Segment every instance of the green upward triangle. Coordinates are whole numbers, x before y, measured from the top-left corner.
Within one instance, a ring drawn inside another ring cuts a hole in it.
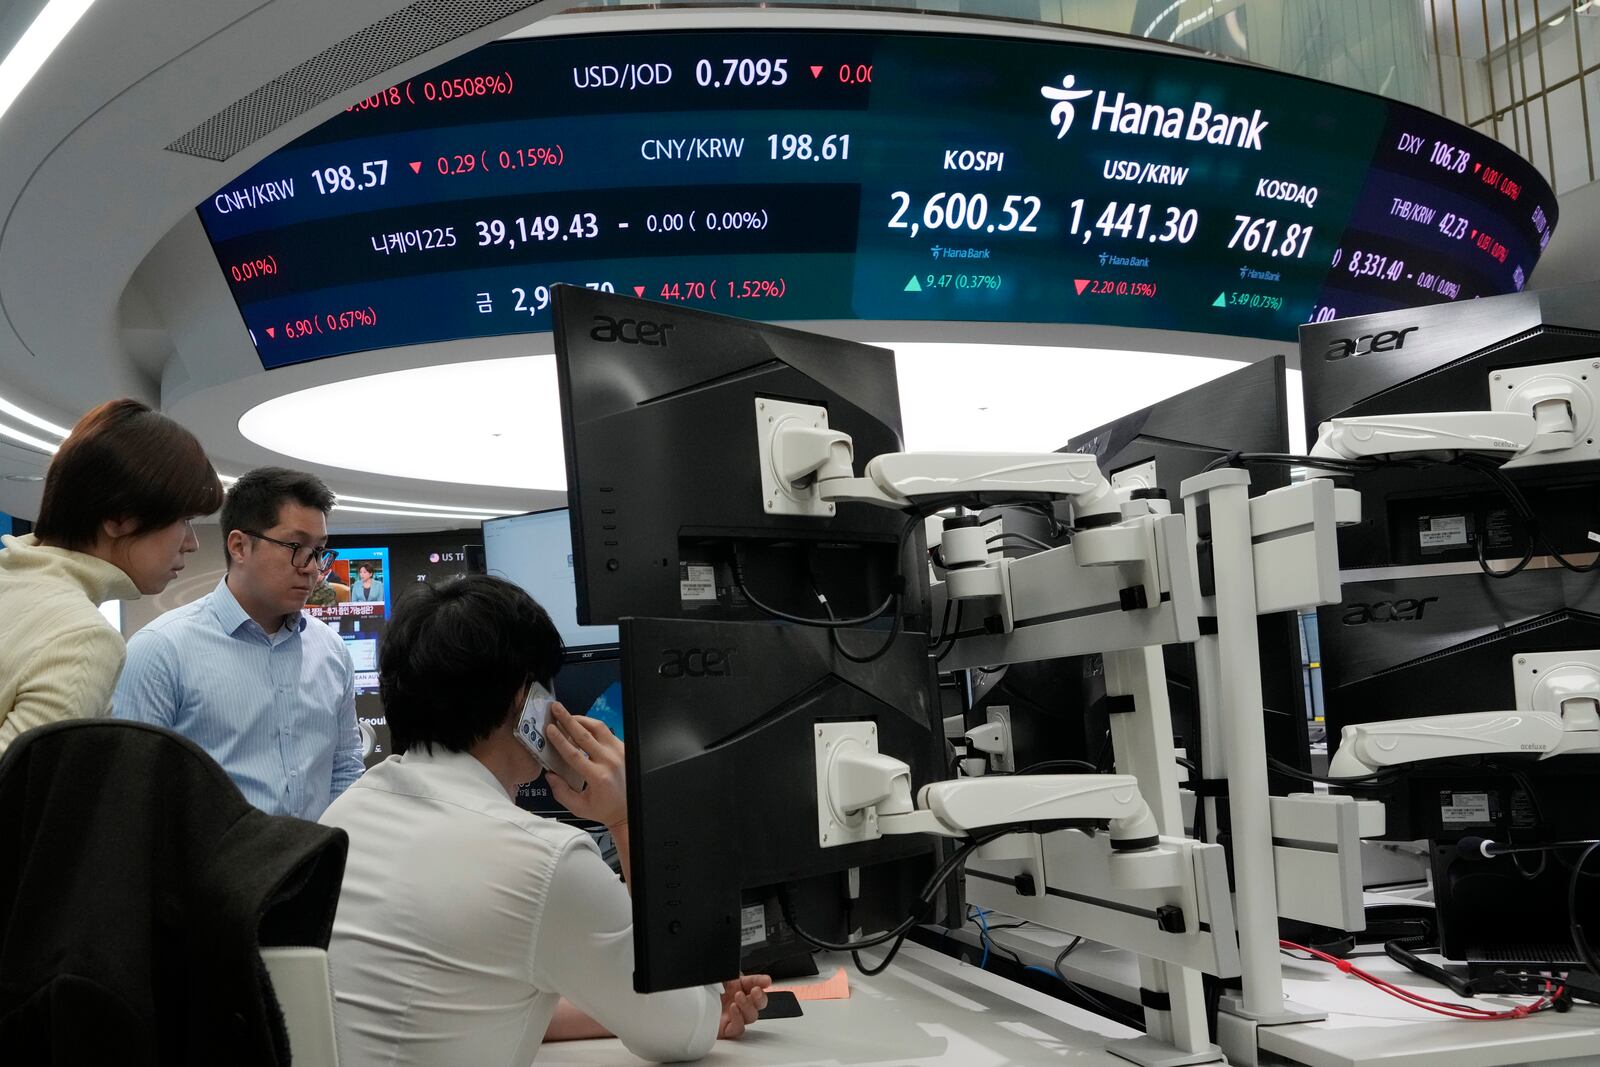
[[[1219,293],[1219,296],[1213,302],[1212,307],[1223,307],[1227,306],[1226,297],[1226,293]]]
[[[922,291],[922,287],[914,274],[905,286],[903,291],[912,292],[918,292]]]

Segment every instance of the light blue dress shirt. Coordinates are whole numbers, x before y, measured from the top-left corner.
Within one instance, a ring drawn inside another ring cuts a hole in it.
[[[355,714],[353,666],[340,636],[331,628],[301,611],[270,636],[243,610],[223,579],[211,594],[162,615],[129,638],[127,660],[113,698],[113,717],[166,727],[193,740],[218,761],[250,802],[265,812],[313,820],[363,773],[361,739]]]

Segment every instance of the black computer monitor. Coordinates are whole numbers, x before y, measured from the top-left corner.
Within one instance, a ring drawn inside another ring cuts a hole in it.
[[[549,613],[569,653],[615,647],[618,640],[615,626],[584,626],[579,623],[577,613],[577,589],[569,513],[566,507],[485,520],[482,527],[485,572],[508,580],[525,590]]]
[[[1329,750],[1337,750],[1340,730],[1349,723],[1509,706],[1511,680],[1502,652],[1596,647],[1588,622],[1598,606],[1587,599],[1595,578],[1561,568],[1535,543],[1536,559],[1522,572],[1491,579],[1480,567],[1479,554],[1505,572],[1530,549],[1528,525],[1516,520],[1507,494],[1480,474],[1453,466],[1383,466],[1344,481],[1362,494],[1362,522],[1339,530],[1344,602],[1319,612]],[[1535,292],[1304,326],[1301,341],[1308,433],[1329,417],[1431,411],[1488,410],[1499,378],[1524,366],[1589,360],[1600,365],[1600,305],[1594,286]],[[1562,553],[1590,552],[1600,506],[1600,461],[1582,460],[1500,472],[1520,488],[1547,541]],[[1592,454],[1586,438],[1575,452]],[[1568,559],[1581,567],[1587,555]]]
[[[901,447],[898,389],[892,353],[865,345],[588,290],[561,287],[554,301],[580,622],[620,624],[629,793],[637,990],[650,991],[725,979],[805,951],[794,930],[828,941],[896,925],[916,909],[939,847],[921,836],[824,849],[818,840],[813,732],[818,723],[863,719],[876,723],[881,750],[907,762],[917,787],[948,775],[925,617],[927,571],[919,524],[895,510],[848,502],[827,518],[767,514],[759,460],[757,404],[772,399],[824,406],[831,426],[852,436],[856,466]],[[883,612],[874,629],[828,629],[820,593],[837,618],[862,619]],[[772,608],[814,625],[775,621]]]
[[[916,909],[917,893],[935,865],[936,844],[924,835],[894,836],[829,848],[819,842],[814,734],[819,723],[863,720],[875,724],[879,750],[911,767],[913,791],[947,776],[934,676],[925,633],[901,633],[884,655],[867,664],[846,659],[822,629],[789,624],[624,617],[621,627],[635,950],[635,990],[649,992],[724,980],[800,950],[787,923],[823,940],[844,941],[853,928],[869,932],[892,928]],[[849,629],[838,635],[856,649],[883,645],[883,634]],[[850,898],[851,869],[859,871],[859,896]]]
[[[1319,610],[1324,703],[1330,754],[1337,753],[1345,727],[1364,722],[1513,709],[1516,658],[1534,653],[1600,649],[1600,589],[1593,574],[1573,572],[1545,553],[1552,547],[1579,567],[1588,563],[1600,500],[1600,475],[1591,428],[1579,440],[1577,461],[1500,472],[1521,490],[1544,538],[1536,543],[1505,492],[1475,471],[1449,466],[1387,466],[1347,480],[1362,495],[1362,523],[1340,530],[1342,603]],[[1540,761],[1508,754],[1482,760],[1424,761],[1408,765],[1379,786],[1360,790],[1385,802],[1388,838],[1429,840],[1442,950],[1447,957],[1481,964],[1570,962],[1563,859],[1525,861],[1530,878],[1509,860],[1465,861],[1454,850],[1461,836],[1482,836],[1521,843],[1596,836],[1600,827],[1589,798],[1600,758],[1568,755]],[[1491,394],[1524,367],[1565,362],[1581,378],[1600,362],[1600,306],[1594,286],[1534,292],[1302,327],[1301,341],[1308,433],[1332,416],[1492,409]],[[1497,579],[1483,573],[1480,557],[1501,572],[1527,557],[1527,568]],[[1592,921],[1600,904],[1592,895],[1585,906]]]
[[[1574,374],[1600,373],[1581,362],[1600,363],[1600,294],[1591,286],[1528,292],[1301,326],[1301,357],[1308,439],[1315,442],[1319,424],[1333,417],[1420,412],[1490,410],[1490,389],[1500,390],[1517,368],[1550,363],[1580,363]],[[1528,535],[1503,493],[1481,475],[1465,468],[1434,465],[1422,468],[1389,465],[1346,482],[1362,493],[1362,522],[1339,530],[1339,561],[1344,569],[1476,562],[1480,551],[1489,560],[1517,560],[1528,550]],[[1600,459],[1587,459],[1504,471],[1523,492],[1547,540],[1562,554],[1594,551],[1589,535],[1600,507]],[[1600,427],[1591,426],[1576,452],[1596,458]]]
[[[1337,752],[1342,729],[1356,723],[1516,708],[1516,660],[1529,654],[1600,649],[1600,585],[1592,574],[1579,574],[1554,566],[1532,568],[1498,581],[1467,565],[1381,569],[1343,583],[1343,603],[1321,609],[1324,695],[1330,752]],[[1486,759],[1425,761],[1408,766],[1380,788],[1361,788],[1358,795],[1384,801],[1387,839],[1428,840],[1441,946],[1446,958],[1484,965],[1576,963],[1568,933],[1566,895],[1573,854],[1523,857],[1520,869],[1509,857],[1486,861],[1461,858],[1455,843],[1470,835],[1519,844],[1600,837],[1600,819],[1593,802],[1595,782],[1600,779],[1600,755],[1565,755],[1541,760],[1509,754]],[[1582,881],[1586,930],[1600,928],[1600,877]]]
[[[583,288],[557,286],[553,301],[555,347],[565,439],[579,622],[592,625],[615,623],[622,615],[755,619],[767,617],[742,594],[741,586],[769,607],[804,617],[821,616],[817,592],[824,593],[841,618],[865,618],[899,592],[902,611],[919,611],[917,581],[903,588],[900,574],[917,575],[913,548],[898,549],[907,518],[893,510],[846,504],[831,518],[799,518],[768,513],[761,487],[756,400],[770,398],[825,406],[830,426],[851,435],[858,470],[875,455],[901,450],[901,423],[893,353],[862,344]]]
[[[1109,479],[1164,491],[1176,513],[1184,509],[1179,486],[1228,452],[1284,453],[1289,449],[1285,358],[1276,356],[1245,367],[1072,438],[1061,451],[1095,454]],[[1102,763],[1108,726],[1104,672],[1097,655],[1009,667],[992,686],[975,679],[968,726],[980,724],[994,705],[1010,706],[1018,767],[1063,758]],[[1268,752],[1295,767],[1309,771],[1309,748],[1297,619],[1292,612],[1262,617],[1258,623]],[[1197,764],[1204,740],[1199,734],[1196,665],[1191,647],[1167,647],[1164,656],[1174,734]],[[1286,466],[1261,466],[1250,468],[1252,496],[1289,484]],[[1022,509],[1005,509],[1005,527],[1049,539],[1049,523]],[[1304,789],[1304,783],[1272,771],[1269,786],[1278,794]]]

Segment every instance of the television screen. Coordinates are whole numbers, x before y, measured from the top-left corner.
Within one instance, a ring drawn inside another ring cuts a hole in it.
[[[378,685],[378,639],[376,635],[369,637],[348,635],[344,637],[345,647],[350,654],[355,674],[355,686],[358,691],[375,690]]]
[[[336,626],[344,635],[360,631],[362,622],[380,622],[390,615],[389,586],[390,582],[389,547],[339,547],[337,556],[323,582],[311,595],[305,609],[310,615]]]

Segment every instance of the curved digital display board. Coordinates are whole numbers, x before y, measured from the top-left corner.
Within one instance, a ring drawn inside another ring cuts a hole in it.
[[[1520,290],[1555,227],[1555,197],[1535,169],[1500,144],[1419,109],[1284,74],[1158,52],[1047,40],[876,31],[700,30],[521,39],[496,43],[376,95],[275,153],[198,208],[265,367],[379,347],[549,329],[549,286],[566,281],[768,320],[837,319],[1010,321],[1126,325],[1292,340],[1300,323]]]

